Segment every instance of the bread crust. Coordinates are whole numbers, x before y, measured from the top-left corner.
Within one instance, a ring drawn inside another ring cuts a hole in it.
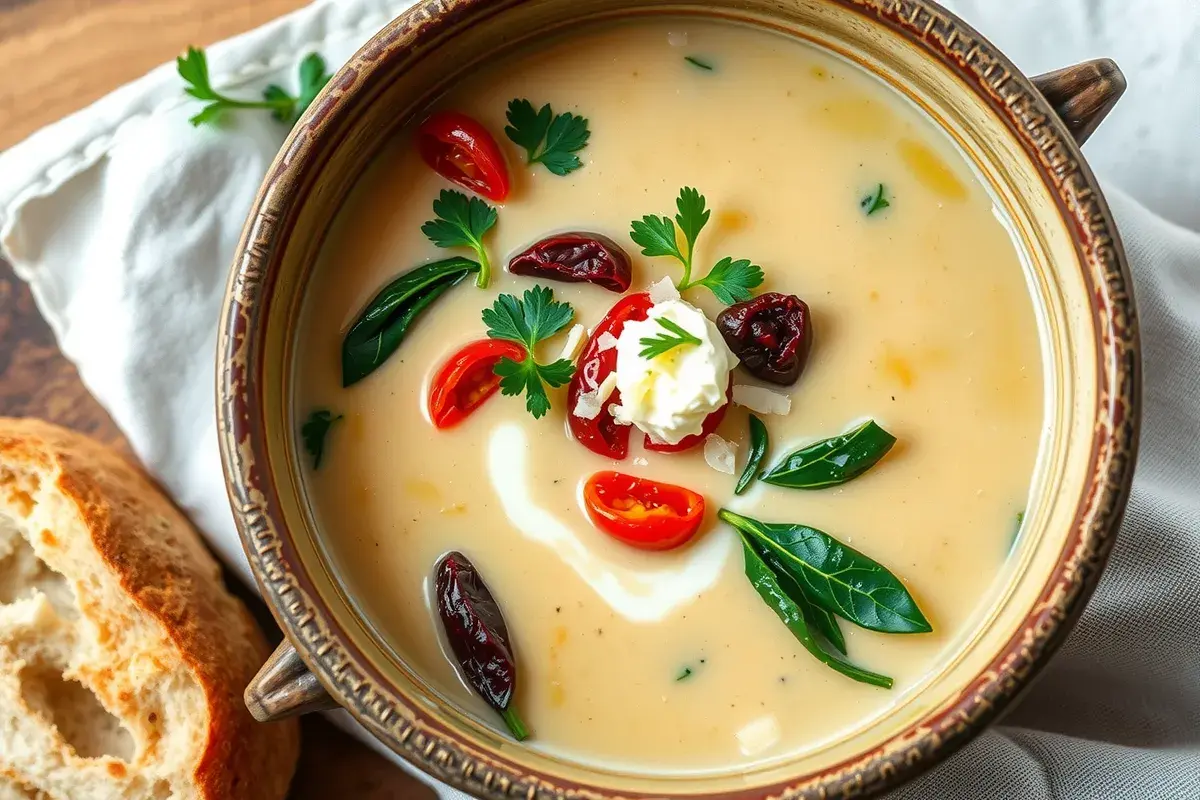
[[[218,565],[201,544],[189,522],[142,471],[111,450],[82,435],[36,420],[0,418],[0,467],[31,471],[52,484],[84,521],[93,546],[119,586],[143,614],[157,622],[174,652],[161,653],[164,664],[179,658],[204,692],[208,722],[205,741],[197,746],[198,755],[192,777],[199,796],[210,800],[272,800],[285,797],[299,753],[299,729],[294,720],[270,724],[255,723],[242,702],[242,692],[270,652],[266,641],[242,603],[225,590]],[[108,635],[120,636],[120,619],[108,617],[104,609],[91,608],[85,612],[115,626]],[[107,676],[119,686],[120,676]]]

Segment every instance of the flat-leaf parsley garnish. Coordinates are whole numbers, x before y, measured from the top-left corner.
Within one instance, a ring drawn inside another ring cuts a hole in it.
[[[874,191],[863,197],[860,202],[860,206],[865,212],[868,217],[890,206],[890,202],[885,196],[885,184],[879,183]]]
[[[319,409],[313,411],[301,427],[301,434],[306,450],[312,459],[314,471],[319,468],[323,457],[327,435],[332,425],[344,417],[340,414],[334,415],[332,411],[325,409]]]
[[[555,116],[550,105],[546,104],[536,111],[527,99],[515,99],[509,102],[507,114],[508,125],[504,130],[509,139],[525,150],[529,165],[541,163],[552,173],[563,176],[581,167],[582,163],[576,153],[587,145],[590,135],[587,118],[567,112]]]
[[[702,343],[700,338],[696,337],[674,321],[663,317],[657,317],[656,322],[666,331],[653,337],[640,338],[639,342],[644,348],[638,353],[641,358],[654,358],[680,346],[691,344],[698,345]]]
[[[576,369],[569,359],[560,359],[549,364],[539,364],[536,359],[535,345],[564,329],[574,319],[574,311],[570,304],[553,300],[552,290],[539,285],[524,292],[522,300],[511,294],[501,294],[491,308],[482,310],[482,318],[488,328],[487,335],[491,338],[511,341],[523,346],[526,351],[525,360],[517,361],[504,357],[496,365],[493,372],[501,378],[500,388],[503,395],[518,396],[525,392],[527,410],[536,418],[543,417],[551,406],[545,387],[557,388],[568,383]]]
[[[185,91],[188,95],[208,103],[189,121],[195,126],[216,121],[224,111],[235,109],[258,109],[269,110],[276,119],[287,124],[294,124],[331,77],[321,56],[315,53],[309,55],[300,63],[298,95],[294,97],[281,87],[273,84],[266,88],[261,101],[238,100],[224,95],[212,88],[205,50],[190,46],[186,54],[177,58],[177,72],[188,85]]]
[[[424,223],[421,230],[436,246],[445,248],[468,247],[474,251],[481,266],[476,279],[476,285],[483,289],[490,283],[490,264],[482,237],[497,223],[497,211],[478,197],[468,197],[463,193],[452,190],[442,190],[438,199],[433,202],[433,208],[436,218]]]
[[[752,295],[752,290],[764,281],[762,269],[745,259],[735,260],[728,257],[722,259],[702,278],[692,280],[692,273],[695,242],[711,216],[705,198],[695,188],[683,187],[676,202],[677,210],[675,217],[648,215],[631,223],[631,239],[642,248],[642,254],[650,257],[667,256],[677,259],[684,266],[683,276],[676,285],[680,291],[696,286],[706,286],[719,300],[727,305],[748,300]],[[679,232],[684,237],[685,249],[679,247]]]

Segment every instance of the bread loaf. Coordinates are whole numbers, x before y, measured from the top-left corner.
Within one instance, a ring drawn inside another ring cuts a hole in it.
[[[265,725],[254,722],[242,704],[242,690],[269,653],[266,643],[243,605],[224,589],[219,569],[184,517],[141,472],[111,451],[85,437],[39,421],[0,419],[0,800],[185,799],[276,800],[285,796],[298,754],[298,729],[294,722]]]

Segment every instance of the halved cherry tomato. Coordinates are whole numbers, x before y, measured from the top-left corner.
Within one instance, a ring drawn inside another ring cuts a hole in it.
[[[503,155],[496,142],[484,126],[472,118],[458,112],[444,111],[436,113],[423,122],[417,131],[416,142],[419,153],[427,164],[446,179],[469,190],[495,201],[503,201],[509,193],[510,184]]]
[[[618,338],[626,321],[646,319],[653,304],[647,292],[625,296],[615,304],[596,327],[584,348],[568,389],[568,422],[571,433],[581,444],[599,455],[619,460],[627,456],[631,426],[618,425],[608,410],[608,405],[620,403],[619,392],[614,391],[597,417],[591,420],[581,418],[573,414],[579,395],[587,391],[594,391],[615,368],[617,355],[614,347],[604,351],[599,350],[598,339],[605,331]]]
[[[589,516],[598,527],[624,543],[643,549],[664,550],[675,548],[689,541],[699,529],[704,516],[705,502],[701,495],[683,487],[654,481],[613,471],[604,471],[592,475],[584,485],[584,502]]]
[[[706,417],[702,424],[702,431],[697,434],[689,435],[676,444],[670,444],[659,442],[654,442],[649,435],[644,438],[644,448],[656,452],[673,453],[685,451],[703,443],[707,436],[716,430],[722,421],[730,404],[733,381],[731,374],[726,393],[726,403]]]
[[[453,355],[441,368],[432,382],[429,400],[429,412],[436,428],[443,429],[452,427],[474,411],[499,388],[500,378],[494,372],[495,365],[505,356],[515,361],[524,361],[526,350],[517,343],[505,340],[487,339],[472,342]]]

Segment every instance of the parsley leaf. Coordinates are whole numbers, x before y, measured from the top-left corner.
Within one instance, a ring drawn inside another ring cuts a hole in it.
[[[762,284],[764,277],[763,270],[746,259],[734,260],[726,256],[718,262],[703,279],[698,280],[695,285],[702,285],[710,289],[723,304],[730,305],[748,300],[753,296],[752,289]]]
[[[683,266],[683,275],[676,287],[681,291],[699,285],[710,289],[719,300],[728,305],[749,299],[752,295],[751,290],[763,282],[763,270],[744,259],[735,261],[729,257],[724,258],[715,265],[704,278],[692,279],[693,258],[696,240],[711,216],[704,196],[692,187],[683,187],[676,201],[677,213],[674,219],[649,215],[631,223],[631,239],[642,248],[642,254],[650,257],[667,256],[677,259]],[[678,246],[681,233],[686,244],[686,251]]]
[[[677,200],[677,213],[675,219],[688,244],[689,265],[696,239],[710,218],[710,211],[706,209],[706,200],[696,189],[689,187],[683,187]]]
[[[643,248],[642,254],[648,256],[671,256],[686,265],[688,261],[678,247],[675,227],[671,218],[648,215],[631,223],[631,239]]]
[[[205,50],[189,46],[186,54],[177,58],[177,71],[186,84],[185,93],[194,98],[209,102],[189,121],[195,126],[216,122],[224,111],[234,109],[263,109],[271,111],[273,117],[282,123],[293,124],[330,79],[324,60],[319,54],[312,53],[303,60],[299,69],[299,94],[295,98],[277,84],[266,87],[261,101],[240,100],[223,95],[212,87]]]
[[[691,56],[685,56],[684,60],[690,64],[702,70],[711,71],[714,69],[713,65],[699,58]]]
[[[506,357],[495,364],[494,373],[501,378],[500,389],[502,394],[512,396],[526,395],[526,408],[536,419],[544,416],[551,406],[545,387],[557,388],[569,382],[576,368],[569,359],[560,359],[549,364],[540,364],[536,361],[535,348],[537,344],[563,330],[574,319],[574,309],[567,303],[554,301],[551,289],[539,285],[525,291],[522,300],[511,294],[501,294],[492,306],[482,312],[483,322],[487,325],[489,338],[508,340],[522,345],[526,351],[526,358],[518,362]]]
[[[860,206],[865,212],[868,217],[876,212],[889,207],[890,203],[885,196],[885,187],[881,182],[874,191],[861,199]]]
[[[702,343],[701,339],[695,336],[674,321],[663,317],[655,317],[656,321],[666,332],[653,337],[640,338],[639,342],[644,348],[638,353],[641,358],[654,358],[680,346],[691,344],[698,345]]]
[[[509,102],[507,114],[509,124],[504,130],[509,139],[525,150],[529,164],[541,163],[553,174],[563,176],[581,167],[582,163],[576,153],[587,145],[590,135],[587,119],[569,112],[555,115],[548,103],[535,111],[533,106],[527,99],[515,99]]]
[[[326,437],[333,424],[344,417],[340,414],[334,416],[332,412],[326,409],[319,409],[312,412],[309,417],[301,426],[301,435],[304,442],[305,448],[313,460],[313,470],[319,469],[324,451]]]
[[[478,197],[468,197],[461,192],[453,190],[442,190],[438,198],[433,203],[433,210],[436,218],[423,223],[421,230],[434,245],[444,248],[467,247],[475,252],[481,267],[476,279],[477,286],[484,289],[490,281],[490,264],[482,238],[497,223],[497,211]]]

